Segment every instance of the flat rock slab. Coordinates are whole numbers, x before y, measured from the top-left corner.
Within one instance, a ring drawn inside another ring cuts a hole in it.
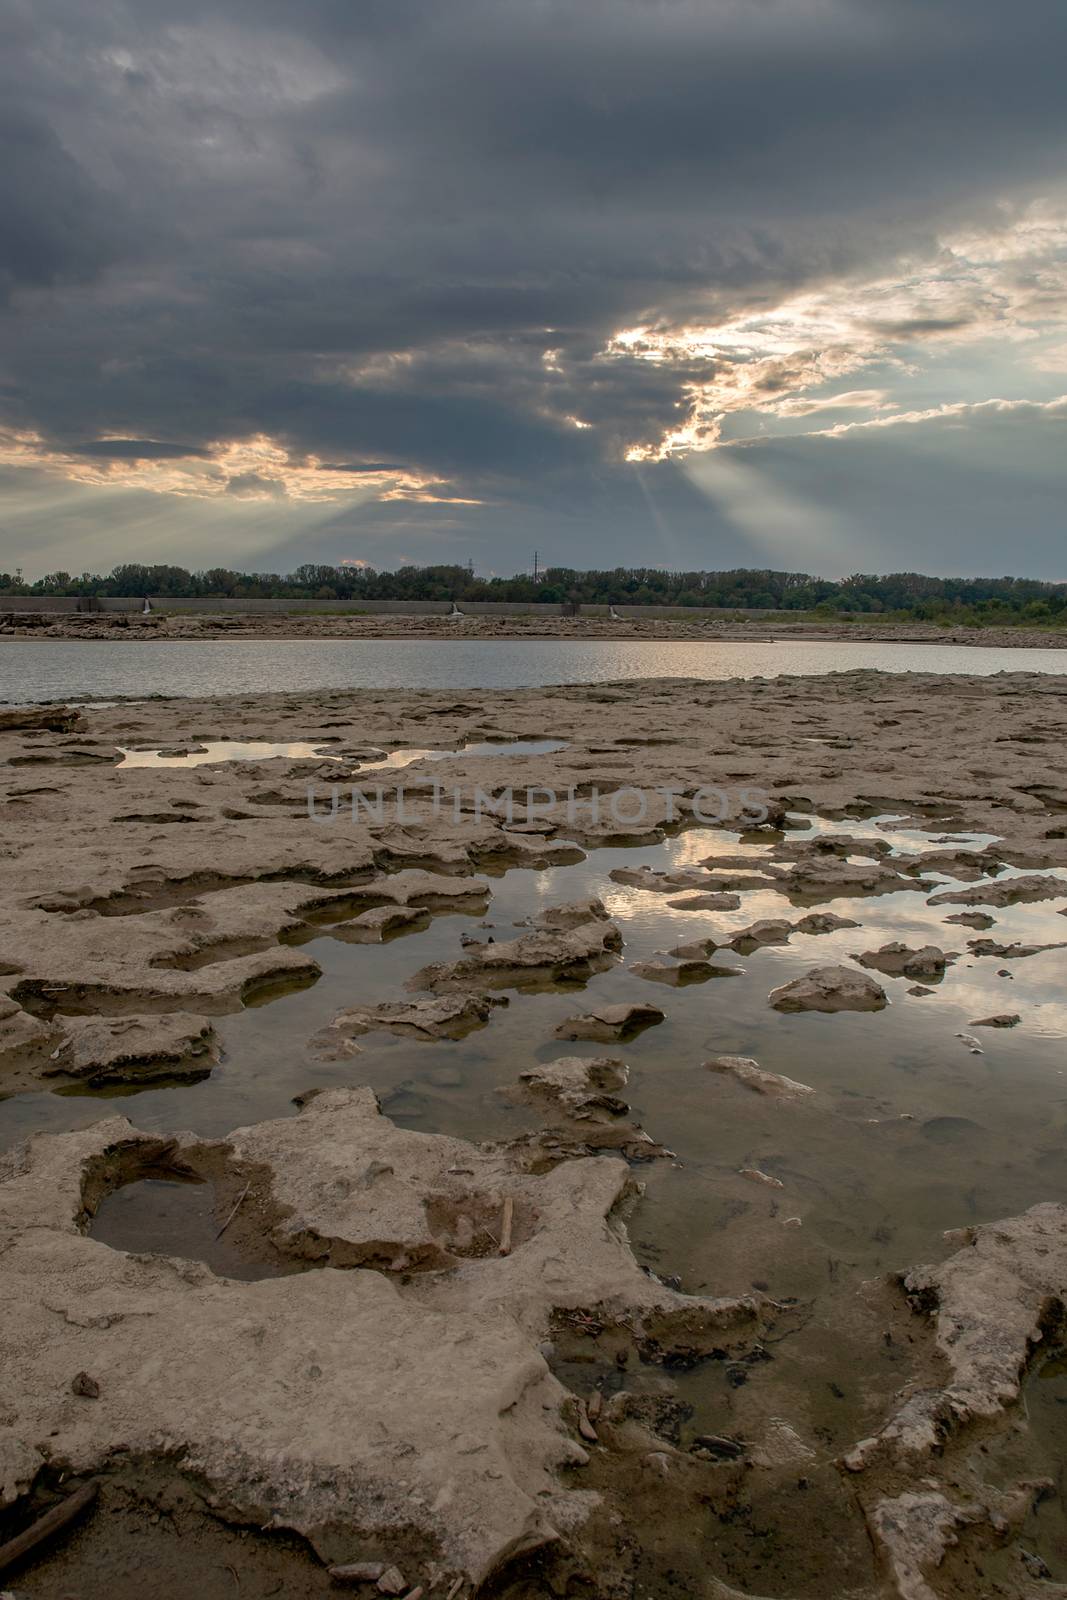
[[[504,987],[521,987],[524,982],[555,982],[587,978],[611,965],[623,943],[621,932],[613,922],[598,918],[563,929],[540,929],[513,940],[469,947],[465,957],[453,963],[435,963],[421,969],[407,983],[411,989],[437,989],[488,981]]]
[[[764,1096],[785,1100],[801,1100],[815,1093],[811,1087],[790,1078],[762,1069],[753,1058],[728,1055],[710,1059],[704,1063],[705,1069],[718,1074],[731,1076],[745,1087]]]
[[[975,1419],[998,1419],[1017,1402],[1033,1349],[1044,1344],[1049,1308],[1067,1299],[1067,1206],[1045,1202],[1014,1218],[958,1231],[952,1237],[963,1240],[963,1247],[939,1265],[915,1268],[900,1277],[915,1313],[928,1317],[949,1377],[941,1388],[919,1390],[904,1401],[879,1434],[861,1442],[844,1460],[850,1471],[861,1472],[880,1459],[920,1472],[922,1458],[941,1456],[947,1436]]]
[[[207,1018],[180,1011],[163,1014],[114,1018],[71,1017],[64,1020],[66,1037],[52,1053],[43,1073],[68,1075],[92,1084],[111,1082],[144,1082],[156,1077],[200,1077],[208,1073],[219,1057],[215,1030]]]
[[[665,1013],[655,1005],[636,1004],[606,1004],[590,1007],[586,1012],[566,1019],[555,1028],[555,1036],[562,1039],[573,1040],[585,1039],[604,1042],[632,1037],[642,1030],[665,1020]]]
[[[940,980],[944,975],[947,965],[956,959],[956,952],[945,952],[933,945],[911,948],[899,941],[893,941],[875,950],[863,952],[854,957],[862,966],[880,971],[889,976],[900,976],[918,980]]]
[[[883,1009],[888,1003],[885,992],[878,983],[866,975],[842,966],[825,966],[812,969],[808,973],[772,990],[768,998],[771,1007],[784,1012],[816,1011],[831,1013],[845,1010],[858,1011],[875,1011]]]
[[[687,911],[726,911],[738,909],[742,903],[738,893],[713,892],[682,897],[666,901],[669,908]]]
[[[587,1459],[562,1420],[568,1392],[552,1377],[538,1348],[558,1310],[591,1308],[626,1331],[648,1360],[669,1360],[673,1350],[710,1354],[759,1332],[759,1302],[683,1297],[642,1273],[629,1249],[618,1205],[632,1191],[627,1167],[612,1157],[567,1162],[533,1177],[502,1151],[398,1128],[382,1115],[370,1089],[323,1091],[294,1116],[235,1131],[223,1145],[142,1134],[119,1116],[67,1135],[40,1135],[0,1158],[0,1300],[6,1308],[0,1333],[0,1486],[8,1499],[20,1494],[46,1455],[76,1474],[98,1472],[117,1457],[166,1458],[208,1491],[218,1515],[241,1524],[294,1530],[329,1564],[344,1564],[370,1541],[402,1569],[410,1584],[431,1582],[430,1562],[474,1589],[515,1549],[535,1549],[579,1523],[595,1501],[585,1491],[563,1488],[560,1473]],[[110,1189],[161,1157],[181,1162],[209,1149],[254,1181],[256,1229],[270,1228],[280,1248],[349,1265],[253,1282],[220,1279],[199,1262],[115,1250],[81,1231],[84,1217]],[[509,1252],[476,1248],[472,1233],[488,1215],[499,1240],[506,1199],[514,1222]],[[72,1379],[92,1374],[93,1403],[71,1394]]]
[[[830,899],[847,896],[859,896],[911,890],[923,890],[927,887],[890,866],[879,863],[868,864],[830,858],[798,861],[786,882],[786,892],[791,896],[812,899]]]
[[[652,960],[634,963],[630,970],[635,975],[647,980],[679,987],[720,977],[743,976],[743,969],[713,964],[698,958],[675,961]]]
[[[409,1001],[383,1002],[373,1005],[353,1007],[339,1014],[329,1026],[314,1037],[312,1051],[335,1044],[339,1039],[356,1038],[368,1032],[383,1031],[430,1040],[460,1038],[488,1021],[495,1006],[508,1004],[505,998],[470,992],[417,998]]]
[[[993,883],[979,884],[966,889],[949,889],[931,896],[926,903],[931,906],[951,904],[1002,907],[1057,898],[1067,898],[1067,881],[1048,874],[1033,874],[999,880]]]
[[[79,711],[71,707],[50,705],[46,706],[20,706],[0,709],[0,733],[11,731],[35,731],[68,732],[78,727],[84,721]]]
[[[732,935],[729,942],[731,948],[747,953],[754,948],[766,945],[787,944],[795,926],[788,919],[778,919],[764,918],[756,921]]]
[[[991,956],[1003,959],[1017,959],[1028,958],[1048,951],[1067,947],[1067,941],[1033,944],[1014,943],[1006,944],[990,939],[968,940],[968,947],[974,955],[983,957]]]
[[[795,931],[812,935],[819,935],[860,926],[855,920],[832,913],[808,913],[794,924]]]
[[[627,1066],[619,1059],[610,1057],[566,1057],[524,1070],[519,1076],[520,1084],[531,1099],[553,1103],[572,1115],[584,1116],[600,1112],[610,1115],[624,1115],[630,1108],[613,1092],[624,1087],[629,1075]]]

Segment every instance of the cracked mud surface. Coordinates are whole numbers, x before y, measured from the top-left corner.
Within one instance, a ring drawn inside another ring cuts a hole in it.
[[[855,675],[719,685],[653,683],[508,692],[305,694],[85,708],[76,724],[1,731],[0,1101],[0,1268],[5,1308],[0,1423],[0,1513],[13,1531],[72,1482],[101,1480],[101,1507],[63,1543],[5,1581],[27,1594],[140,1595],[150,1562],[181,1592],[295,1593],[331,1593],[328,1564],[381,1559],[430,1596],[704,1596],[934,1598],[1067,1594],[1067,1541],[1055,1428],[1067,1277],[1062,955],[1067,868],[1062,762],[1067,686],[1050,677],[894,678]],[[673,788],[681,815],[669,825],[657,800],[641,823],[543,811],[500,818],[431,807],[427,750],[451,749],[447,785]],[[225,739],[331,750],[331,757],[122,768],[120,748],[184,750]],[[778,828],[694,827],[685,799],[702,785],[767,790]],[[309,821],[306,799],[356,775],[386,789],[384,814]],[[688,964],[731,972],[734,982],[649,983],[641,967],[683,973]],[[819,1002],[781,1012],[770,997],[786,986]],[[100,1388],[94,1399],[70,1389],[80,1372]]]

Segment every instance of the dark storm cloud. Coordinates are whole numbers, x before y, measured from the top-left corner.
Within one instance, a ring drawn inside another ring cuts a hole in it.
[[[38,287],[89,280],[116,256],[118,241],[113,235],[119,221],[114,200],[88,179],[45,121],[28,110],[0,106],[0,220],[0,297],[6,298],[15,287]]]
[[[179,459],[194,457],[205,458],[210,452],[197,446],[146,439],[110,438],[70,445],[70,454],[96,458],[120,460],[156,460]]]
[[[264,433],[344,474],[405,469],[450,480],[453,493],[491,499],[520,529],[582,506],[588,561],[604,559],[618,526],[649,527],[647,499],[621,457],[630,441],[656,439],[684,417],[687,387],[714,376],[708,360],[603,360],[602,345],[622,326],[720,316],[852,273],[874,273],[901,251],[928,252],[946,219],[983,224],[998,200],[1038,192],[1062,171],[1067,120],[1061,83],[1067,14],[1059,0],[1023,0],[1009,11],[991,0],[334,0],[104,1],[16,0],[2,77],[7,306],[5,420],[65,452],[160,460]],[[902,340],[966,326],[965,314],[885,323]],[[234,493],[256,489],[253,467]]]

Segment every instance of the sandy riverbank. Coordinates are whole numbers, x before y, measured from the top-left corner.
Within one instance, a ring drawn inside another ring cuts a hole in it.
[[[417,638],[422,639],[486,638],[493,639],[730,640],[740,642],[772,639],[973,645],[991,648],[1067,648],[1067,630],[1023,627],[947,628],[928,623],[753,621],[662,619],[538,616],[495,617],[466,615],[455,619],[440,615],[303,615],[277,616],[229,614],[170,615],[160,612],[148,616],[104,613],[79,615],[11,614],[0,622],[0,637],[19,638],[128,640]]]
[[[257,1595],[334,1593],[327,1569],[369,1563],[353,1592],[462,1596],[824,1596],[827,1576],[854,1599],[1051,1594],[1032,1567],[1041,1442],[1016,1403],[1042,1329],[1053,1341],[1067,1291],[1067,1202],[1056,1167],[1025,1155],[1018,1220],[997,1227],[980,1196],[968,1217],[950,1199],[974,1155],[938,1096],[978,1097],[986,1068],[938,1017],[958,972],[989,1004],[968,1019],[988,1040],[1034,1027],[1028,976],[1067,930],[1067,791],[1062,774],[1067,682],[1024,674],[984,678],[855,675],[709,685],[662,681],[517,691],[305,693],[26,712],[38,725],[0,729],[3,909],[0,914],[0,1277],[0,1511],[17,1522],[68,1483],[99,1479],[115,1533],[101,1544],[100,1517],[26,1577],[33,1595],[124,1596],[132,1562],[147,1562],[164,1591]],[[236,1073],[251,1096],[276,1007],[325,986],[322,934],[345,956],[345,1003],[317,1016],[292,1053],[284,1112],[270,1101],[233,1132],[181,1132],[161,1086],[188,1108]],[[935,1155],[945,1176],[943,1227],[960,1230],[915,1264],[892,1239],[846,1238],[849,1208],[867,1213],[859,1173],[907,1188]],[[201,1249],[107,1243],[107,1205],[133,1183],[198,1180],[209,1199]],[[892,1070],[871,1090],[862,1063],[896,1019],[932,1041],[924,1072]],[[781,1053],[754,1064],[724,992],[756,988]],[[802,1029],[846,1032],[856,1058],[843,1093],[821,1079]],[[686,942],[632,961],[647,908],[680,907]],[[195,764],[201,747],[225,740],[311,746],[305,756]],[[710,1131],[683,1149],[656,1079],[699,1097]],[[325,822],[333,786],[381,792],[381,809]],[[226,1026],[245,1015],[266,1029],[239,1059]],[[714,789],[733,812],[731,833],[702,825]],[[540,886],[573,868],[582,897],[543,895]],[[508,790],[511,816],[493,815],[474,797]],[[667,837],[687,847],[662,867],[646,855]],[[528,887],[525,916],[504,918],[514,881]],[[645,814],[610,803],[623,787],[646,796]],[[169,765],[120,764],[120,747],[162,757]],[[739,817],[755,792],[768,817],[755,829]],[[469,1100],[450,1062],[481,1072]],[[372,1087],[399,1082],[384,1113]],[[760,964],[778,946],[795,965]]]

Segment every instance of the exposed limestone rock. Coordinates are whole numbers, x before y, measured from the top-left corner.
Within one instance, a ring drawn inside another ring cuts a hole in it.
[[[947,923],[963,925],[982,930],[987,929],[995,924],[996,919],[986,913],[976,912],[963,912],[950,915],[943,920]]]
[[[845,833],[838,834],[818,833],[813,838],[806,840],[788,841],[779,846],[776,853],[780,858],[797,860],[825,858],[831,856],[841,860],[856,857],[876,860],[890,854],[892,848],[886,840],[871,836],[862,836]]]
[[[739,909],[741,902],[740,896],[735,893],[706,893],[669,900],[667,904],[669,908],[687,911],[726,911]]]
[[[1051,875],[1034,874],[1009,878],[992,883],[979,884],[968,889],[951,889],[939,892],[928,899],[927,904],[933,906],[948,904],[1004,906],[1067,897],[1067,881]]]
[[[798,861],[786,883],[786,893],[795,898],[826,900],[846,896],[874,895],[909,890],[922,890],[925,886],[889,865],[822,858]]]
[[[614,923],[599,918],[561,930],[539,930],[510,941],[470,947],[465,957],[453,963],[435,963],[421,969],[408,982],[412,989],[439,989],[474,983],[493,983],[503,987],[520,987],[527,983],[554,982],[587,978],[611,965],[622,944],[622,935]]]
[[[410,1583],[429,1577],[428,1562],[476,1588],[510,1554],[547,1543],[579,1523],[594,1503],[583,1491],[560,1489],[560,1468],[587,1459],[562,1425],[565,1394],[536,1348],[559,1316],[596,1314],[652,1361],[744,1343],[758,1328],[757,1301],[685,1298],[641,1273],[629,1251],[618,1208],[631,1186],[624,1163],[606,1158],[566,1163],[539,1178],[525,1174],[502,1152],[399,1129],[382,1117],[370,1090],[326,1090],[298,1115],[235,1132],[223,1148],[237,1173],[252,1175],[260,1215],[283,1249],[353,1265],[373,1260],[397,1272],[325,1270],[254,1282],[223,1281],[199,1264],[114,1250],[78,1231],[84,1207],[99,1203],[103,1175],[112,1184],[163,1149],[176,1160],[202,1149],[190,1136],[164,1143],[117,1117],[75,1134],[40,1136],[0,1160],[0,1294],[4,1302],[0,1404],[12,1422],[0,1436],[0,1479],[9,1497],[23,1492],[44,1454],[78,1474],[100,1470],[113,1459],[164,1454],[205,1489],[223,1517],[300,1532],[328,1564],[343,1564],[368,1540],[396,1557]],[[499,1239],[505,1198],[511,1201],[512,1235],[507,1256],[477,1234],[486,1225]],[[91,1407],[71,1397],[71,1377],[91,1370],[100,1392]],[[401,1276],[401,1260],[451,1269]]]
[[[154,1077],[200,1077],[209,1072],[217,1058],[215,1032],[208,1019],[183,1012],[172,1012],[154,1016],[129,1016],[118,1018],[69,1017],[64,1024],[66,1038],[56,1047],[42,1072],[52,1075],[61,1074],[91,1083],[150,1081]]]
[[[401,1129],[381,1114],[371,1089],[328,1090],[312,1098],[300,1115],[236,1131],[228,1140],[237,1159],[253,1169],[270,1169],[269,1209],[277,1216],[271,1237],[284,1250],[357,1265],[370,1259],[390,1270],[451,1265],[454,1272],[419,1277],[414,1287],[422,1303],[442,1309],[473,1304],[506,1309],[537,1339],[543,1338],[550,1315],[561,1307],[601,1306],[615,1317],[625,1314],[650,1337],[654,1324],[685,1324],[689,1337],[711,1337],[711,1328],[753,1321],[757,1304],[750,1300],[705,1300],[679,1295],[644,1275],[632,1259],[617,1206],[633,1192],[625,1164],[607,1157],[567,1162],[535,1178],[516,1168],[508,1149],[479,1148],[459,1140]],[[505,1258],[470,1243],[461,1218],[498,1236],[503,1203],[509,1195],[513,1203],[513,1250]]]
[[[827,966],[817,968],[772,990],[768,998],[772,1007],[783,1012],[815,1011],[824,1012],[882,1010],[888,1003],[885,992],[873,979],[844,966]]]
[[[612,1115],[622,1115],[630,1108],[612,1092],[625,1086],[628,1078],[628,1068],[619,1059],[607,1057],[590,1058],[568,1057],[527,1069],[520,1073],[519,1079],[531,1099],[553,1102],[570,1115],[582,1117],[602,1112]]]
[[[783,1181],[759,1168],[746,1167],[739,1169],[739,1175],[749,1181],[771,1188],[781,1189],[785,1187]]]
[[[927,945],[914,950],[898,940],[882,946],[878,949],[864,952],[854,957],[862,966],[880,971],[890,976],[902,976],[917,980],[940,980],[944,975],[947,965],[957,958],[955,952],[943,952],[937,946]]]
[[[44,1021],[26,1011],[8,996],[0,994],[0,1063],[14,1056],[22,1055],[29,1051],[42,1048],[51,1042],[52,1030]]]
[[[553,930],[569,930],[597,921],[609,921],[609,916],[602,901],[597,897],[547,908],[533,919],[532,924],[536,929]]]
[[[723,903],[723,896],[717,886],[721,885],[723,891],[731,887],[720,878],[700,868],[684,868],[671,871],[657,871],[648,866],[615,868],[609,874],[610,879],[619,884],[658,894],[665,894],[682,889],[708,891],[717,897],[715,905],[699,907],[703,909],[734,909],[740,902],[734,897],[732,907]],[[761,884],[764,879],[756,879]]]
[[[26,1233],[6,1250],[2,1276],[7,1314],[2,1335],[6,1370],[19,1378],[3,1395],[19,1439],[31,1450],[37,1441],[77,1472],[97,1471],[117,1456],[167,1454],[207,1487],[217,1505],[237,1521],[292,1529],[308,1538],[323,1560],[339,1559],[369,1532],[380,1542],[402,1541],[411,1528],[444,1565],[476,1585],[513,1547],[553,1540],[557,1471],[575,1453],[558,1420],[565,1395],[527,1339],[507,1317],[425,1309],[402,1296],[380,1273],[320,1272],[254,1283],[222,1282],[204,1268],[153,1257],[131,1257],[79,1236],[74,1229],[24,1226]],[[91,1407],[70,1398],[69,1377],[88,1362],[102,1391]]]
[[[67,732],[83,725],[83,718],[77,709],[65,706],[50,705],[40,706],[25,705],[12,707],[0,707],[0,732],[44,730],[54,732]]]
[[[815,1092],[811,1087],[781,1075],[761,1069],[756,1061],[751,1058],[727,1055],[708,1060],[704,1064],[706,1069],[715,1073],[732,1076],[741,1084],[755,1092],[768,1097],[784,1100],[800,1100]]]
[[[977,956],[991,956],[1003,959],[1019,959],[1026,958],[1052,950],[1067,947],[1067,941],[1036,944],[1027,944],[1019,943],[1005,944],[989,939],[968,940],[968,948]]]
[[[350,1008],[339,1014],[327,1028],[320,1031],[312,1042],[313,1054],[337,1045],[338,1041],[378,1030],[427,1039],[458,1039],[487,1022],[495,1006],[508,1004],[506,998],[467,992]]]
[[[807,934],[817,935],[860,926],[855,920],[826,912],[811,913],[798,920],[794,925],[795,931]]]
[[[29,1490],[45,1462],[44,1456],[28,1444],[10,1427],[2,1427],[0,1431],[0,1512],[13,1505]]]
[[[705,960],[697,958],[668,961],[657,959],[634,963],[630,970],[635,975],[650,981],[664,983],[675,987],[719,977],[743,976],[742,968],[715,965]]]
[[[490,885],[483,879],[435,873],[416,868],[406,868],[390,875],[374,879],[360,886],[358,893],[370,897],[378,896],[396,905],[427,908],[452,905],[459,902],[486,899],[490,894]]]
[[[730,947],[745,953],[755,947],[787,943],[795,926],[786,919],[759,919],[733,935],[729,941]]]
[[[422,906],[384,905],[372,908],[341,924],[337,931],[339,936],[349,942],[379,943],[390,934],[424,921],[426,913]]]
[[[1021,1382],[1033,1349],[1042,1342],[1050,1313],[1067,1299],[1067,1206],[1046,1202],[1013,1219],[961,1231],[967,1244],[939,1266],[915,1268],[901,1277],[914,1311],[931,1316],[938,1350],[950,1375],[943,1388],[912,1394],[878,1434],[858,1445],[844,1460],[851,1471],[864,1471],[876,1458],[908,1463],[942,1448],[949,1435],[975,1418],[996,1418],[1019,1397]]]
[[[567,1040],[587,1039],[597,1041],[609,1041],[630,1038],[643,1029],[663,1021],[666,1013],[651,1004],[601,1004],[590,1006],[586,1012],[566,1019],[555,1028],[555,1036]]]
[[[236,1009],[255,993],[272,986],[312,981],[320,975],[321,969],[313,958],[295,949],[273,948],[215,963],[188,972],[154,969],[139,977],[131,973],[108,973],[103,969],[90,978],[45,981],[21,978],[13,991],[14,998],[37,1000],[72,1014],[114,1010],[193,1009],[210,1012]]]
[[[941,1565],[947,1549],[958,1543],[956,1528],[981,1520],[984,1511],[977,1507],[965,1509],[955,1505],[939,1492],[906,1492],[893,1499],[881,1500],[867,1517],[876,1542],[883,1552],[899,1600],[938,1600],[937,1594],[927,1581],[927,1575]]]
[[[703,961],[720,948],[729,948],[729,945],[714,937],[708,937],[701,939],[687,941],[672,948],[667,954],[680,961]]]

